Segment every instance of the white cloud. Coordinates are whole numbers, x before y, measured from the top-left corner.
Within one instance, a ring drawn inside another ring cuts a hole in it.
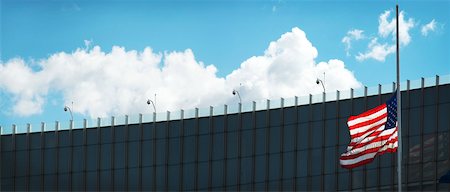
[[[29,115],[41,113],[44,105],[55,100],[46,98],[50,91],[60,93],[63,97],[64,103],[60,103],[61,107],[74,101],[74,112],[87,115],[91,117],[128,114],[147,113],[153,111],[144,103],[148,98],[152,99],[157,92],[157,108],[159,112],[223,104],[236,102],[236,98],[231,94],[231,90],[242,84],[239,90],[244,103],[260,99],[298,96],[313,93],[320,93],[323,89],[315,84],[316,77],[322,77],[322,73],[326,71],[326,90],[331,91],[360,87],[361,85],[340,59],[316,63],[318,52],[308,39],[303,31],[294,27],[291,32],[284,33],[278,40],[271,42],[263,55],[251,57],[242,63],[240,67],[224,78],[216,77],[217,68],[213,65],[207,65],[196,59],[192,50],[156,53],[149,47],[140,52],[114,46],[110,53],[102,51],[99,46],[95,46],[91,49],[78,49],[72,53],[61,52],[37,62],[41,70],[35,72],[21,59],[14,59],[0,65],[0,89],[5,90],[13,95],[13,113],[19,115]]]
[[[355,29],[353,30],[348,31],[346,36],[342,39],[342,43],[346,44],[345,45],[345,48],[347,56],[351,56],[350,55],[349,51],[351,47],[351,41],[356,40],[360,40],[366,37],[364,36],[363,32],[364,32],[363,30]]]
[[[392,39],[395,40],[396,38],[396,20],[395,15],[389,22],[388,20],[390,16],[391,11],[385,11],[384,13],[380,15],[379,20],[378,32],[380,36],[385,38],[389,36],[390,35],[392,35]],[[399,35],[400,43],[403,47],[409,44],[411,40],[411,36],[410,36],[409,32],[415,25],[414,19],[412,18],[407,19],[409,20],[405,20],[404,12],[402,10],[399,14]]]
[[[423,25],[422,24],[421,33],[423,36],[427,36],[429,32],[437,30],[436,29],[437,22],[433,19],[430,23]]]
[[[390,45],[386,43],[382,44],[378,43],[378,42],[377,38],[373,38],[375,39],[372,39],[368,46],[369,51],[368,51],[365,53],[359,53],[356,57],[356,58],[358,61],[362,61],[370,58],[379,61],[384,62],[386,57],[390,54],[393,53],[395,53],[396,49],[396,46],[394,45]]]
[[[390,20],[391,13],[390,11],[386,11],[379,16],[378,34],[379,38],[376,37],[372,37],[368,45],[368,50],[364,53],[360,53],[355,57],[359,62],[363,61],[367,59],[374,59],[381,62],[384,62],[387,56],[396,52],[396,20],[395,16]],[[399,14],[399,40],[400,46],[407,46],[411,41],[410,31],[415,25],[414,19],[409,17],[406,21],[403,10]],[[392,41],[385,42],[384,38],[385,39],[390,36],[392,36]],[[380,38],[383,43],[379,43]]]

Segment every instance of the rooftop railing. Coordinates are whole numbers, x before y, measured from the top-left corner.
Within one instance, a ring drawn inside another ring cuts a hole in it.
[[[271,100],[260,100],[247,103],[240,103],[228,105],[224,105],[205,108],[199,108],[184,110],[147,114],[116,116],[105,118],[87,119],[65,122],[61,123],[57,121],[52,125],[47,125],[46,123],[34,124],[14,124],[10,127],[0,127],[1,135],[50,131],[87,128],[102,127],[114,125],[119,125],[145,123],[184,119],[196,118],[229,114],[235,114],[241,112],[247,112],[281,108],[284,107],[291,107],[297,105],[302,105],[326,102],[356,98],[381,94],[390,93],[395,90],[395,83],[380,85],[373,87],[364,87],[342,91],[328,92],[320,94],[300,96],[301,97],[282,98]],[[448,84],[450,84],[450,74],[448,75],[438,76],[403,82],[401,82],[400,87],[401,91],[410,90]]]

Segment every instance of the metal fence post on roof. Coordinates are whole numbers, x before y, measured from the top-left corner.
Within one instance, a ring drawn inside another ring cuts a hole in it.
[[[54,129],[56,147],[56,161],[55,165],[56,175],[55,180],[56,190],[58,190],[59,174],[59,169],[58,171],[59,163],[59,136],[58,132],[60,125],[58,121],[55,121],[55,131]]]

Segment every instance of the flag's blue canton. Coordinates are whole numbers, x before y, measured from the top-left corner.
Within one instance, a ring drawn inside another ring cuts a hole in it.
[[[387,119],[385,127],[385,129],[389,129],[394,128],[396,127],[397,117],[397,101],[396,94],[394,94],[394,96],[386,102],[387,112]]]

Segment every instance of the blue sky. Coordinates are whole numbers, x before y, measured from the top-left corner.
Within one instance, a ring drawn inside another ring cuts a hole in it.
[[[191,70],[180,66],[185,61],[193,62],[192,74],[198,72],[213,79],[197,79],[192,81],[217,83],[198,87],[193,83],[190,88],[201,90],[204,94],[185,92],[170,94],[179,87],[163,89],[148,82],[148,91],[123,91],[117,87],[100,91],[96,96],[101,98],[123,93],[132,100],[110,100],[114,103],[125,103],[102,111],[94,107],[92,95],[74,102],[76,118],[116,115],[123,111],[129,113],[151,112],[139,107],[135,110],[127,101],[135,101],[137,97],[132,94],[159,92],[163,96],[159,106],[161,111],[200,106],[217,105],[233,101],[232,96],[225,96],[221,90],[205,92],[206,88],[222,86],[232,89],[236,84],[245,81],[242,90],[245,100],[284,96],[285,97],[309,93],[319,93],[320,89],[304,87],[305,91],[290,91],[298,84],[288,84],[289,79],[273,78],[277,70],[267,72],[268,85],[260,85],[252,80],[242,64],[248,61],[247,67],[263,58],[270,60],[268,69],[290,70],[289,66],[276,63],[284,61],[295,63],[295,57],[276,57],[268,53],[270,43],[274,42],[283,50],[290,49],[289,45],[284,46],[281,35],[286,34],[301,43],[311,43],[318,53],[313,59],[315,74],[333,68],[330,60],[336,59],[343,62],[345,67],[338,67],[343,73],[352,72],[347,81],[342,79],[342,84],[328,85],[328,89],[343,89],[346,81],[360,85],[375,86],[379,84],[387,84],[395,80],[395,53],[389,53],[381,59],[371,58],[369,52],[376,46],[387,48],[394,42],[388,26],[384,26],[388,30],[384,35],[380,30],[380,16],[389,10],[388,23],[395,17],[395,1],[186,1],[43,1],[1,0],[1,41],[0,48],[3,73],[11,73],[14,60],[20,59],[20,71],[12,77],[20,79],[22,71],[31,77],[24,80],[0,79],[1,102],[0,125],[5,126],[34,122],[68,119],[62,108],[73,100],[82,96],[69,89],[81,88],[75,74],[83,72],[83,68],[68,68],[59,72],[74,75],[67,81],[57,77],[49,81],[32,75],[43,71],[51,71],[60,60],[51,58],[59,53],[65,53],[67,57],[77,58],[77,52],[94,58],[95,45],[101,49],[100,53],[114,55],[113,46],[122,47],[124,52],[136,51],[139,55],[148,47],[157,58],[154,63],[158,69],[168,68],[147,80],[171,87],[169,77],[180,78],[177,69]],[[450,1],[398,1],[406,23],[413,25],[406,30],[410,38],[401,48],[401,80],[450,74],[450,57],[448,53],[450,40],[448,27],[450,18]],[[258,86],[286,87],[281,95],[265,91],[255,91]],[[342,39],[355,30],[362,31],[359,38],[352,36],[350,47],[347,51]],[[99,79],[87,83],[86,87],[110,87],[107,83],[99,85]],[[35,107],[32,113],[24,113],[22,107]],[[72,58],[73,66],[80,66],[85,63]],[[193,105],[177,104],[174,100],[184,103],[193,101]],[[191,81],[190,75],[178,81]],[[424,33],[422,28],[428,24],[429,29]],[[314,55],[309,46],[305,52]],[[315,65],[321,62],[327,62],[323,66]],[[119,74],[118,78],[129,79]],[[302,32],[306,35],[306,39],[301,37]],[[15,83],[20,89],[12,88]],[[108,64],[104,64],[103,69],[108,68]],[[30,89],[27,85],[39,88]],[[87,78],[95,72],[82,77]],[[233,75],[232,71],[241,70]],[[366,57],[357,57],[367,53]],[[137,83],[145,79],[136,79]]]

